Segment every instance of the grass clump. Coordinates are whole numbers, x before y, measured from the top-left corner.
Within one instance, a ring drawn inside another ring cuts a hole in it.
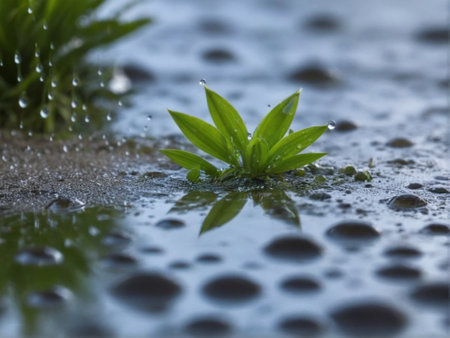
[[[127,6],[111,17],[103,19],[96,18],[97,10],[108,0],[0,0],[0,128],[15,128],[19,127],[39,132],[53,132],[82,119],[90,124],[81,128],[96,128],[104,122],[107,111],[111,109],[111,102],[117,102],[117,96],[106,86],[100,86],[100,74],[105,83],[111,78],[112,70],[107,67],[101,71],[98,65],[93,65],[87,61],[88,54],[99,47],[107,45],[132,32],[151,21],[147,18],[126,22],[119,19]]]
[[[175,149],[165,149],[159,150],[164,154],[179,165],[189,170],[187,177],[192,182],[198,181],[201,172],[211,177],[221,180],[236,177],[265,179],[271,175],[279,174],[302,167],[317,160],[327,153],[311,153],[299,154],[305,149],[312,144],[328,129],[328,125],[315,126],[294,132],[292,131],[286,136],[296,112],[300,94],[300,90],[288,97],[271,110],[261,122],[252,135],[248,133],[247,129],[241,117],[234,107],[225,99],[204,85],[209,110],[215,126],[193,116],[169,110],[172,117],[185,136],[198,148],[229,165],[230,166],[222,171],[206,160],[192,153]]]

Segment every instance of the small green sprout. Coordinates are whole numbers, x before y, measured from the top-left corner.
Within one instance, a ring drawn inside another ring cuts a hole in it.
[[[279,174],[302,167],[315,161],[327,153],[312,153],[298,154],[315,142],[327,129],[329,125],[315,126],[294,132],[290,131],[285,137],[291,124],[296,112],[301,90],[299,90],[274,107],[262,121],[256,129],[253,135],[249,134],[241,117],[234,107],[225,99],[204,85],[209,111],[216,127],[193,116],[174,111],[168,110],[175,122],[187,138],[198,148],[218,159],[229,164],[229,168],[220,170],[208,161],[190,152],[174,149],[161,149],[160,151],[176,163],[189,170],[187,177],[191,182],[198,182],[201,171],[211,177],[221,180],[234,177],[256,178],[263,179],[271,175]]]

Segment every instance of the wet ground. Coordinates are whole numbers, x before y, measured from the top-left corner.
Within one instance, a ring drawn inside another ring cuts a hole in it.
[[[118,116],[110,135],[51,141],[43,137],[1,131],[0,152],[0,253],[3,260],[0,276],[0,334],[10,336],[25,335],[120,336],[212,336],[278,336],[283,335],[441,337],[449,333],[449,211],[450,172],[448,164],[449,129],[446,1],[436,1],[426,6],[422,1],[362,3],[357,1],[304,3],[291,1],[170,2],[152,1],[138,9],[156,16],[157,24],[107,53],[106,57],[121,63],[140,92]],[[226,96],[237,108],[252,129],[272,106],[299,88],[304,87],[295,129],[336,119],[337,129],[327,132],[312,148],[330,153],[315,166],[263,183],[230,182],[226,186],[204,182],[195,186],[185,181],[185,173],[156,152],[155,148],[188,147],[165,112],[166,107],[207,118],[206,103],[198,80],[205,77],[210,87]],[[359,181],[350,169],[340,170],[350,165],[358,171],[370,171],[373,181]]]

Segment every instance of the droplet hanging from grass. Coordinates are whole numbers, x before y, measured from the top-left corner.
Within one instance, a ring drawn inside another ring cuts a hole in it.
[[[25,94],[22,94],[20,98],[19,99],[18,103],[20,107],[20,108],[25,109],[28,105],[28,100]]]
[[[331,130],[335,129],[336,125],[335,121],[331,120],[329,121],[328,122],[328,129]]]
[[[43,107],[40,111],[40,116],[44,119],[48,118],[49,114],[49,109],[47,107]]]
[[[205,86],[206,84],[206,80],[202,78],[203,79],[200,79],[199,83],[201,86]]]

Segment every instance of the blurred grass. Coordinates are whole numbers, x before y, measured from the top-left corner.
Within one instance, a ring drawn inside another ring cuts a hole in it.
[[[77,122],[83,120],[87,114],[90,123],[72,125],[74,130],[98,129],[106,120],[106,115],[117,102],[118,96],[109,89],[107,84],[112,76],[112,69],[106,65],[95,65],[88,62],[87,57],[90,52],[98,48],[112,43],[151,22],[148,17],[126,22],[121,20],[121,15],[135,2],[130,2],[110,17],[101,19],[96,17],[98,10],[108,0],[0,0],[0,128],[16,128],[20,127],[37,132],[56,132],[68,129],[74,116]],[[39,112],[43,109],[49,116],[44,119]],[[71,105],[72,101],[80,102],[74,109]],[[80,83],[76,86],[72,85],[74,77]],[[100,81],[104,81],[105,87],[100,87]],[[102,66],[102,76],[97,73]]]

